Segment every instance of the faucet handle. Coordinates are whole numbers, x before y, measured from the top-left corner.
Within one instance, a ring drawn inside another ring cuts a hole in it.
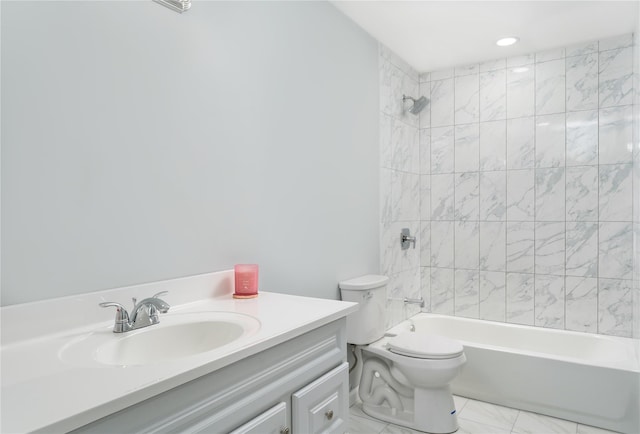
[[[152,298],[157,298],[161,296],[163,296],[169,293],[169,291],[162,291],[152,296]]]
[[[119,303],[115,302],[103,302],[98,305],[102,307],[116,307],[116,313],[114,327],[113,329],[114,333],[121,333],[128,330],[129,322],[129,315],[127,311],[124,306]]]

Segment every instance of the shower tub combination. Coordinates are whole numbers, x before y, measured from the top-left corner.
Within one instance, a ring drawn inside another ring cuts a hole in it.
[[[416,333],[434,334],[456,339],[463,344],[468,363],[451,385],[454,394],[625,433],[640,433],[640,368],[638,340],[575,332],[478,320],[424,313],[420,313],[389,330],[388,335],[414,329]]]

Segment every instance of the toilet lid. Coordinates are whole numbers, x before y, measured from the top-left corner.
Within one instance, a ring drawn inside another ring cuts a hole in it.
[[[391,339],[388,344],[389,350],[397,354],[418,358],[427,359],[444,359],[455,358],[463,353],[463,347],[461,343],[451,339],[439,336],[413,332],[406,332],[398,335]]]

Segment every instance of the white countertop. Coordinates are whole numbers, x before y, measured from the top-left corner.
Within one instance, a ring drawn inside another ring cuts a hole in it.
[[[232,270],[186,278],[8,307],[0,309],[2,325],[1,370],[1,432],[6,433],[37,431],[65,432],[79,427],[288,340],[347,315],[358,309],[355,303],[263,292],[255,299],[239,300],[231,297]],[[96,330],[112,327],[114,310],[97,307],[99,301],[117,301],[127,306],[126,299],[133,295],[141,298],[166,289],[171,292],[162,298],[172,305],[169,312],[160,316],[160,321],[173,315],[195,312],[234,312],[249,315],[259,320],[262,325],[257,332],[212,351],[178,359],[141,366],[112,366],[82,361],[71,363],[62,359],[59,353],[66,344]]]

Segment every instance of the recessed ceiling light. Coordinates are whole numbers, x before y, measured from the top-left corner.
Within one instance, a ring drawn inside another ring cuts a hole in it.
[[[496,41],[496,45],[501,46],[509,46],[514,44],[519,41],[519,37],[505,37]]]

